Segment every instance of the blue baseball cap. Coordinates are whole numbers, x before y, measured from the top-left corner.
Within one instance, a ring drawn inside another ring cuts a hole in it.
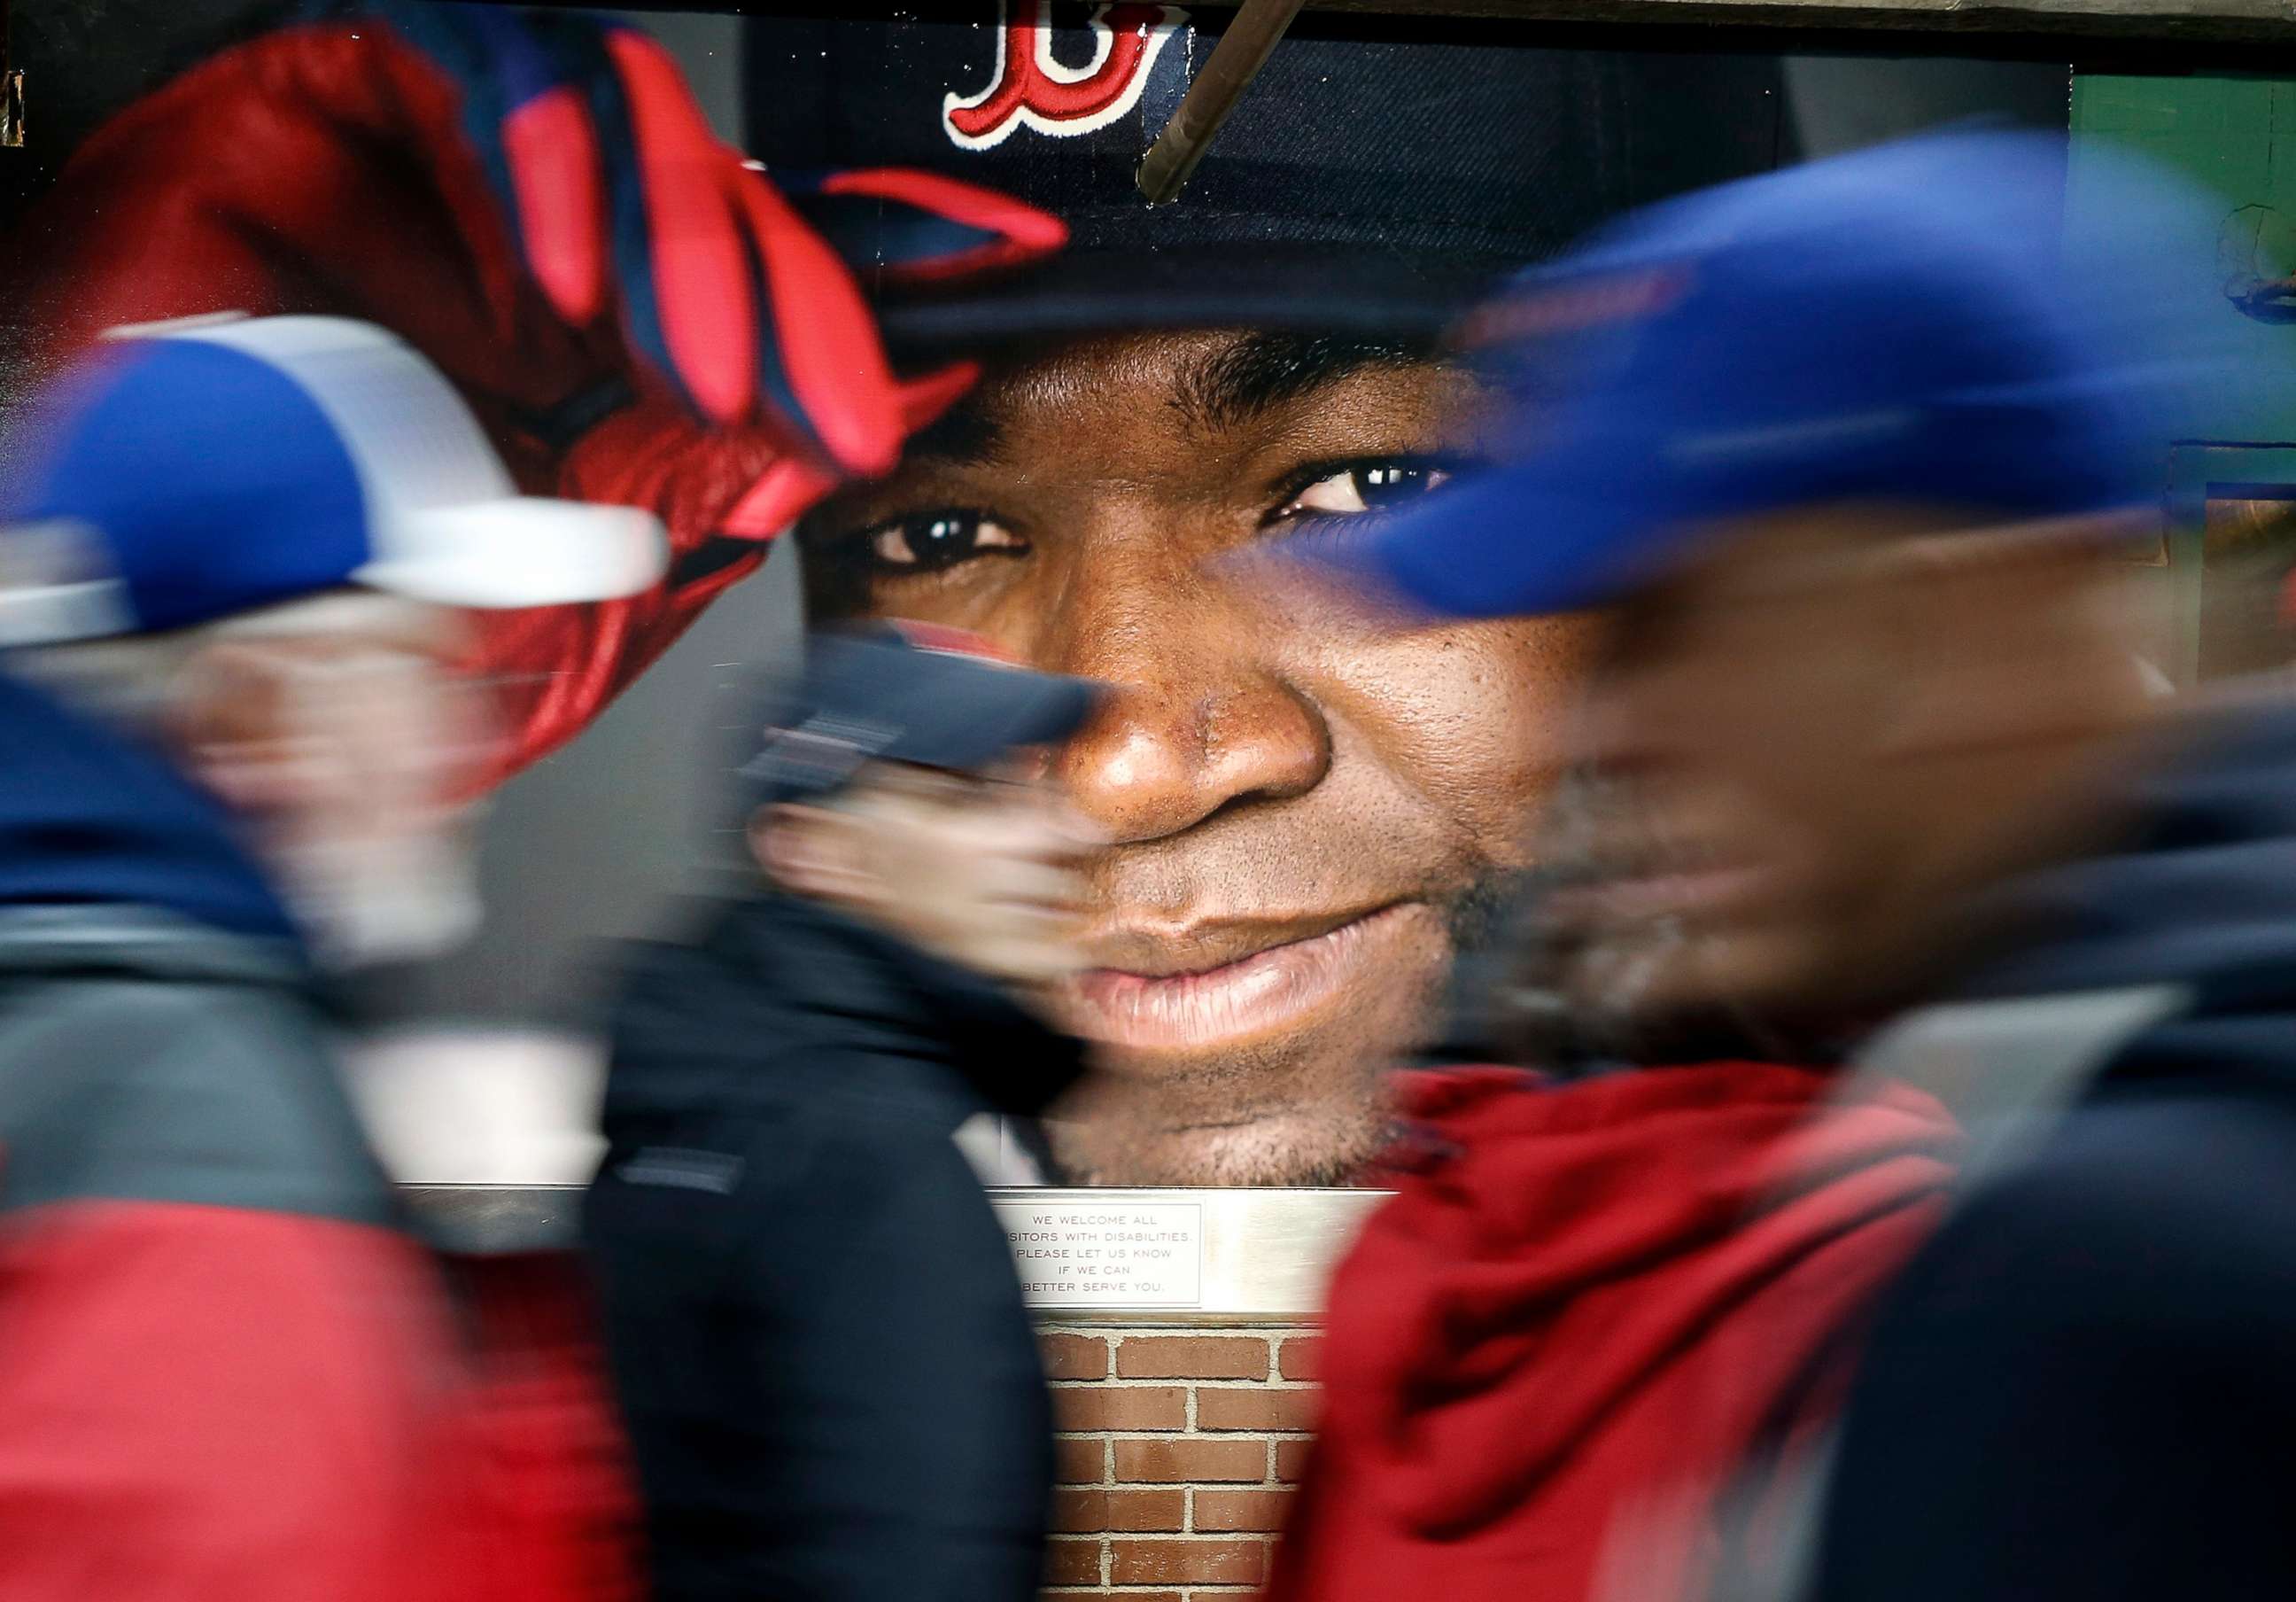
[[[894,761],[959,771],[975,770],[1017,749],[1065,742],[1084,725],[1107,690],[1096,681],[1031,670],[1006,657],[985,638],[955,628],[896,620],[859,629],[825,628],[808,636],[802,669],[794,678],[770,686],[761,716],[762,746],[740,771],[753,802],[796,801],[836,792],[872,761]]]
[[[1511,416],[1497,465],[1470,473],[1398,513],[1292,538],[1283,550],[1427,612],[1464,618],[1542,614],[1604,605],[1670,570],[1720,521],[1782,507],[1864,499],[1915,501],[2006,520],[2066,517],[2158,499],[2175,400],[2209,374],[2227,346],[2202,319],[2224,307],[2182,267],[2194,241],[2214,237],[2199,205],[2155,171],[2107,152],[2083,152],[2081,182],[2108,185],[2113,236],[2069,259],[2060,234],[2068,169],[2065,143],[2040,135],[1955,132],[1799,167],[1661,204],[1622,220],[1553,266],[1528,273],[1468,321],[1461,341],[1505,391]]]
[[[394,336],[371,325],[335,317],[205,318],[125,331],[31,407],[31,436],[0,496],[0,649],[184,628],[340,587],[358,586],[455,607],[519,607],[610,599],[647,589],[664,571],[668,542],[659,522],[646,511],[520,496],[469,409],[441,374]]]

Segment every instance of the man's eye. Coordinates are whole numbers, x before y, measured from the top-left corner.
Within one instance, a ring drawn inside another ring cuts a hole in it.
[[[878,569],[909,574],[939,571],[989,552],[1015,555],[1029,549],[1026,540],[983,513],[966,510],[939,510],[892,520],[855,537]]]
[[[1401,505],[1440,486],[1452,476],[1447,469],[1423,462],[1383,461],[1354,464],[1337,469],[1308,484],[1275,513],[1276,520],[1304,516],[1347,516]]]

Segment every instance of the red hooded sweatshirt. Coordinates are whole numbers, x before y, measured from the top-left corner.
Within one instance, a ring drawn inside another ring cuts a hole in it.
[[[1392,1598],[1503,1597],[1513,1602],[1646,1601],[1684,1596],[1715,1541],[1718,1498],[1737,1491],[1750,1450],[1822,1417],[1829,1379],[1875,1293],[1933,1225],[1942,1204],[1956,1130],[1937,1103],[1898,1086],[1840,1097],[1839,1076],[1743,1062],[1628,1072],[1557,1086],[1510,1069],[1412,1076],[1405,1103],[1422,1131],[1418,1156],[1336,1272],[1327,1314],[1324,1420],[1295,1515],[1277,1552],[1268,1602],[1392,1602]]]

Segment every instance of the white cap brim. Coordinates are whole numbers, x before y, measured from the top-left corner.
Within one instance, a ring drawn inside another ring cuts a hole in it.
[[[439,604],[485,609],[532,607],[610,600],[641,593],[660,582],[668,567],[667,533],[657,517],[638,508],[535,497],[508,497],[400,512],[377,530],[378,555],[352,576],[362,586]]]

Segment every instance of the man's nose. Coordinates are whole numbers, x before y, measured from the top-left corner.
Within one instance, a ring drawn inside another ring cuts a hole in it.
[[[1100,679],[1113,691],[1059,759],[1059,776],[1072,803],[1115,843],[1143,842],[1177,834],[1235,803],[1295,797],[1313,788],[1329,770],[1331,734],[1318,708],[1283,674],[1264,617],[1255,617],[1217,581],[1177,559],[1081,575],[1046,666]]]

